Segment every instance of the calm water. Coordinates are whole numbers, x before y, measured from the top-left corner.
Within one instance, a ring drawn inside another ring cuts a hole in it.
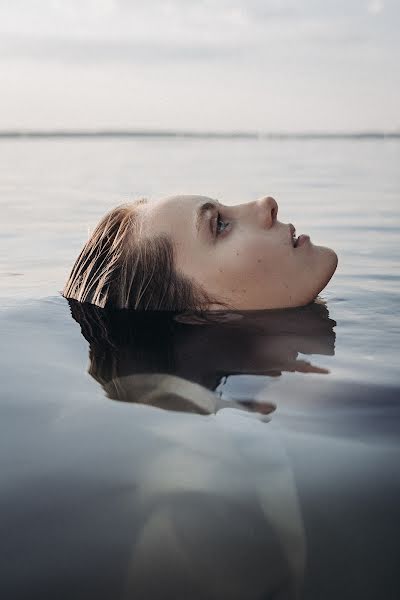
[[[280,140],[132,139],[120,140],[0,140],[0,350],[1,354],[0,457],[1,598],[138,598],[251,599],[272,598],[399,599],[400,436],[399,317],[400,287],[400,140]],[[205,324],[167,316],[106,313],[71,305],[58,296],[70,267],[90,228],[113,205],[138,196],[156,197],[179,192],[205,194],[229,204],[272,194],[279,202],[280,220],[294,223],[298,233],[309,233],[314,242],[334,247],[339,257],[338,271],[321,297],[326,302],[295,310],[248,313]]]

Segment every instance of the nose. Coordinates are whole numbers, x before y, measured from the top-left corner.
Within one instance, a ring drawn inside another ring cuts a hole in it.
[[[277,219],[278,211],[278,205],[275,199],[271,196],[267,196],[257,200],[257,204],[259,211],[260,217],[260,221],[263,227],[269,228],[274,224]]]

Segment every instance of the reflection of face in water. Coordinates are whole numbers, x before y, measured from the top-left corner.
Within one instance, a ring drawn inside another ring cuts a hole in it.
[[[202,390],[205,404],[200,410],[198,400],[201,394],[194,383],[214,391],[223,377],[234,374],[276,376],[285,371],[328,373],[324,369],[298,358],[298,353],[334,355],[335,336],[333,329],[335,322],[330,319],[325,305],[315,303],[305,307],[285,310],[214,313],[206,315],[184,314],[179,315],[162,312],[115,311],[70,301],[72,315],[81,326],[82,333],[90,345],[90,363],[89,372],[103,387],[108,397],[129,402],[143,402],[176,410],[188,410],[207,413],[214,412],[210,407],[217,397]],[[186,387],[165,378],[160,378],[160,374],[186,379]],[[270,412],[273,408],[266,404],[256,407],[263,412]],[[184,407],[186,399],[194,397],[198,399]],[[246,398],[246,407],[251,410],[251,398]]]

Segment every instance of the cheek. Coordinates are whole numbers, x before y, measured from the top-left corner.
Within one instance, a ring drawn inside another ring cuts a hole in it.
[[[240,247],[233,247],[226,251],[219,264],[221,275],[242,282],[253,280],[258,277],[274,273],[282,262],[283,256],[274,245],[265,243],[265,239]]]
[[[247,245],[243,250],[238,250],[238,258],[244,268],[248,268],[258,273],[260,270],[269,272],[275,270],[282,260],[287,260],[287,253],[284,248],[272,243],[266,243],[264,239],[259,241],[255,241],[251,244]]]

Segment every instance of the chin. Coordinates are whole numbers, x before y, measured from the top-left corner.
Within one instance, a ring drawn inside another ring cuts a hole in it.
[[[334,250],[330,248],[320,246],[321,256],[321,280],[320,284],[319,289],[316,295],[325,288],[328,283],[332,277],[336,270],[338,262],[338,257]]]
[[[329,248],[325,248],[325,249],[327,253],[327,257],[329,257],[329,264],[331,271],[329,278],[331,278],[335,271],[337,267],[338,261],[338,257],[336,253],[333,249]]]

